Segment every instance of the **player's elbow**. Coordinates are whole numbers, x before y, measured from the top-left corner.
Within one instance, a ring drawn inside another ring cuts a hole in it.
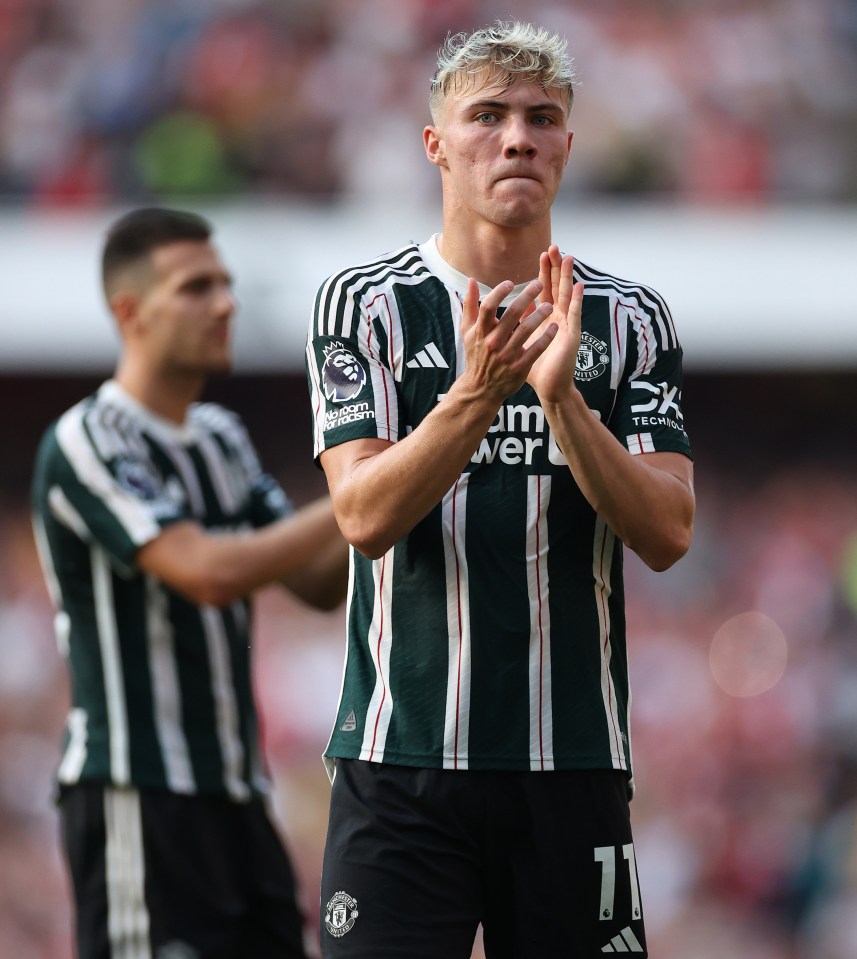
[[[350,541],[356,550],[365,557],[371,560],[376,560],[382,558],[394,544],[386,538],[380,536],[376,537],[369,536],[367,537],[355,537],[355,539]]]
[[[634,549],[646,565],[655,572],[663,572],[669,569],[683,557],[689,550],[692,539],[692,524],[673,529],[658,537],[656,541],[649,544],[644,548]]]
[[[371,545],[355,546],[355,549],[359,552],[366,558],[373,561],[380,559],[388,552],[388,548],[383,548],[380,544],[376,545]]]
[[[340,521],[340,529],[346,541],[365,557],[371,560],[379,559],[393,546],[396,540],[383,523],[379,522],[376,517],[367,517],[363,518],[348,518],[344,522]]]
[[[673,497],[662,510],[653,510],[644,514],[642,525],[634,530],[637,542],[625,541],[639,556],[648,567],[657,573],[668,570],[688,552],[692,542],[695,511],[695,500],[692,488],[681,486],[681,495]]]

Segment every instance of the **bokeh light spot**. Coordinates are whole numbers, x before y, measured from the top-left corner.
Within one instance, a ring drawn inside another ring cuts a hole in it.
[[[751,611],[734,616],[725,622],[718,630],[712,640],[709,655],[710,668],[715,681],[727,694],[737,697],[752,697],[768,691],[781,679],[786,667],[788,656],[788,644],[782,629],[771,618],[760,612]]]

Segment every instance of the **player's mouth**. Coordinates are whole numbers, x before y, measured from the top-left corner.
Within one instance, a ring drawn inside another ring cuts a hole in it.
[[[520,171],[512,171],[501,174],[497,177],[495,182],[501,182],[511,180],[539,182],[537,177],[536,177],[531,174]]]

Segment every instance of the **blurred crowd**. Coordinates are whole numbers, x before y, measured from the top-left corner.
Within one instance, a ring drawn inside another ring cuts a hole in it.
[[[448,33],[513,16],[538,22],[567,34],[581,82],[573,115],[576,138],[566,194],[642,196],[696,203],[857,200],[857,2],[853,0],[427,0],[0,0],[0,197],[6,202],[53,207],[156,197],[291,194],[338,202],[403,202],[423,199],[437,184],[422,155],[421,136],[435,51]]]
[[[420,146],[435,51],[448,32],[514,15],[566,33],[581,80],[574,109],[572,167],[562,196],[637,197],[680,203],[854,202],[857,198],[857,0],[253,0],[0,0],[0,203],[48,210],[176,197],[299,196],[317,203],[422,204],[438,184]],[[776,456],[753,474],[737,470],[722,442],[698,468],[699,513],[693,549],[672,571],[654,576],[630,555],[627,563],[637,796],[632,807],[651,954],[658,959],[854,959],[857,939],[857,491],[852,464],[809,467]],[[66,670],[53,640],[52,614],[36,561],[25,491],[0,486],[0,957],[71,959],[69,888],[59,850],[52,786],[68,695]],[[259,597],[256,671],[275,802],[314,923],[329,789],[320,759],[339,689],[344,629],[341,614],[317,615],[273,591]],[[283,485],[300,499],[318,490],[319,476],[309,464],[289,463]]]
[[[636,794],[632,810],[651,952],[658,959],[853,959],[857,932],[857,495],[853,467],[800,465],[774,456],[764,469],[735,468],[732,453],[700,450],[698,527],[690,554],[670,572],[654,575],[627,553]],[[0,869],[0,955],[25,959],[70,959],[70,909],[51,793],[67,696],[67,673],[53,643],[52,616],[37,566],[25,500],[0,502]],[[345,617],[311,612],[275,590],[259,596],[255,667],[267,752],[276,786],[274,804],[299,875],[310,922],[317,922],[317,895],[329,790],[320,759],[339,690]],[[288,488],[314,493],[321,476],[307,463],[292,463],[284,480]]]

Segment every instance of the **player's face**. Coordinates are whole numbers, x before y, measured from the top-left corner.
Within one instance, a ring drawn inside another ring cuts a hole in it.
[[[155,248],[151,255],[153,280],[140,300],[139,317],[142,339],[148,360],[161,369],[203,374],[225,372],[231,366],[231,322],[235,309],[230,277],[213,246],[209,242],[179,241]]]
[[[572,135],[567,129],[568,109],[563,92],[557,88],[544,89],[538,82],[520,79],[504,87],[488,72],[473,78],[467,86],[447,97],[438,124],[425,130],[425,144],[429,159],[441,168],[445,187],[444,202],[465,216],[513,228],[530,226],[546,217],[559,189],[569,155]]]

